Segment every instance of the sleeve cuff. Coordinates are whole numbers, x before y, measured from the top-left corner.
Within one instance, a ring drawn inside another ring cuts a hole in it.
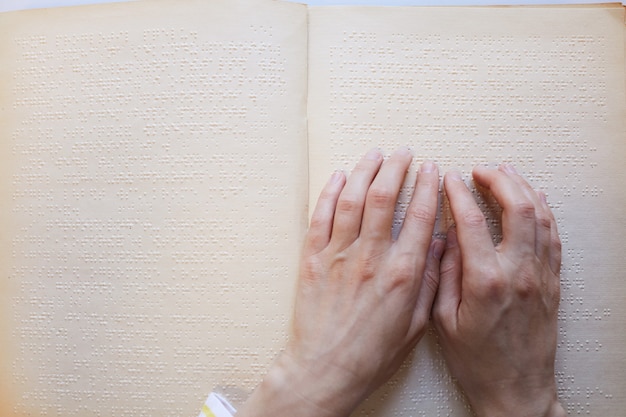
[[[198,417],[233,417],[236,412],[235,408],[230,405],[227,400],[215,393],[210,393],[202,408],[202,409]]]

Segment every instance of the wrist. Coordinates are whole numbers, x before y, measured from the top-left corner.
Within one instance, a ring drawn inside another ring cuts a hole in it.
[[[272,365],[259,385],[250,397],[237,413],[237,417],[263,417],[267,416],[278,417],[286,416],[311,417],[347,417],[363,398],[350,386],[348,378],[336,369],[328,369],[321,365],[308,367],[300,363],[286,353],[282,353]]]
[[[491,410],[484,413],[477,412],[478,417],[566,417],[567,413],[560,403],[556,400],[548,406],[544,411],[541,411],[542,407],[526,407],[518,408],[512,407],[499,410]]]
[[[557,398],[556,393],[556,387],[527,391],[525,393],[517,392],[513,389],[503,387],[499,395],[494,395],[494,391],[489,391],[491,394],[477,399],[470,398],[470,402],[477,416],[482,417],[565,417],[567,414]]]

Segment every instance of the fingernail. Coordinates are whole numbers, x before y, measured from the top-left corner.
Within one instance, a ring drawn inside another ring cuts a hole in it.
[[[409,147],[403,146],[401,147],[399,147],[395,152],[395,153],[400,154],[407,154],[413,156],[413,152]]]
[[[330,183],[333,184],[338,183],[344,175],[342,171],[338,170],[336,170],[332,175],[330,179]]]
[[[506,163],[508,164],[503,164],[503,167],[506,172],[510,174],[517,174],[517,172],[513,165]]]
[[[435,171],[436,165],[431,161],[424,161],[421,166],[420,171],[420,172],[425,173],[431,173]]]
[[[381,157],[381,153],[379,149],[377,148],[373,148],[375,149],[371,149],[365,156],[366,159],[371,160],[379,160]]]
[[[433,245],[432,251],[433,255],[437,260],[441,260],[441,259],[445,246],[444,241],[438,239],[434,241],[432,245]]]
[[[447,174],[447,175],[451,180],[458,181],[462,181],[462,177],[459,171],[449,171]]]

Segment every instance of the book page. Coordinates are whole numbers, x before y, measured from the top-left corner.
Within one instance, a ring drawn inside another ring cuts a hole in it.
[[[195,416],[210,391],[218,388],[236,403],[238,397],[227,390],[230,384],[245,393],[253,389],[285,341],[301,241],[306,227],[307,181],[306,126],[306,7],[275,2],[170,0],[1,14],[0,19],[0,336],[0,416]]]
[[[626,407],[626,353],[626,306],[624,239],[626,235],[626,178],[623,167],[626,160],[624,62],[624,8],[608,7],[443,8],[310,8],[309,102],[310,208],[315,202],[324,181],[334,169],[350,170],[361,155],[373,147],[380,147],[388,154],[400,145],[408,145],[415,151],[415,162],[398,206],[396,233],[411,190],[417,164],[428,158],[437,162],[443,172],[457,168],[467,176],[476,163],[495,167],[500,162],[512,162],[536,189],[545,191],[557,218],[563,243],[562,294],[559,318],[557,365],[558,395],[570,415],[621,415]],[[356,416],[470,416],[468,405],[446,369],[432,330],[392,381],[377,392],[360,408]],[[452,221],[443,201],[436,232],[442,234]],[[498,209],[478,192],[476,196],[492,221],[497,218]],[[494,240],[498,240],[499,226],[493,221]]]

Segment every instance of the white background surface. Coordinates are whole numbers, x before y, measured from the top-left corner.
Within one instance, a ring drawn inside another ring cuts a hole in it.
[[[509,5],[532,4],[574,4],[597,3],[607,3],[607,0],[513,0],[404,0],[286,0],[315,5],[428,5],[432,6],[443,5]],[[32,8],[37,8],[63,6],[113,2],[110,0],[0,0],[0,12]],[[114,0],[117,1],[133,1],[131,0]]]

